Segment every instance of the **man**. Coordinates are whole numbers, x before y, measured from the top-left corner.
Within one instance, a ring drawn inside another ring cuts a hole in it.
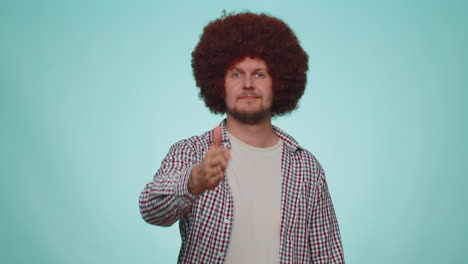
[[[205,28],[198,44],[192,54],[192,64],[195,80],[207,107],[214,113],[226,113],[227,117],[219,126],[204,134],[180,141],[173,145],[154,178],[143,190],[140,197],[141,215],[149,223],[168,227],[178,220],[182,241],[178,263],[344,263],[338,225],[322,168],[314,156],[302,147],[290,136],[270,123],[272,116],[284,114],[294,110],[305,89],[308,58],[291,29],[282,20],[263,14],[242,13],[228,15],[209,23]]]

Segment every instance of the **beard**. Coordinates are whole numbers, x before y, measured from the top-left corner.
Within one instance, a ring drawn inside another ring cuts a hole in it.
[[[271,115],[271,108],[263,108],[254,112],[240,111],[234,108],[230,108],[227,106],[227,112],[234,118],[240,122],[243,123],[250,125],[254,125],[260,123],[262,120]]]

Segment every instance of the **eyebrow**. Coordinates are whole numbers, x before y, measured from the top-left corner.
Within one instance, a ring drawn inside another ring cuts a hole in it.
[[[230,70],[232,71],[238,71],[244,73],[246,72],[241,69],[236,67],[235,67]],[[258,69],[254,69],[253,72],[263,71],[267,71],[266,68],[256,68]]]

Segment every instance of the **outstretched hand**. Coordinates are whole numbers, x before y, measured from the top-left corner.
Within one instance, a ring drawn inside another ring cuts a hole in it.
[[[224,179],[224,172],[227,166],[228,161],[230,158],[230,154],[228,149],[222,147],[222,134],[221,127],[217,126],[214,130],[214,134],[213,143],[201,163],[193,167],[190,177],[188,185],[188,190],[193,194],[198,194],[203,192],[209,190],[216,188],[221,180]]]

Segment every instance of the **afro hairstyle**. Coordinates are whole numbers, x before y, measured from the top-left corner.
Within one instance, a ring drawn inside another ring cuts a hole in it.
[[[237,14],[229,14],[210,22],[204,29],[199,42],[192,53],[192,67],[196,85],[200,88],[199,95],[211,112],[218,114],[226,113],[224,78],[227,70],[245,57],[260,58],[265,61],[272,79],[274,97],[271,110],[272,116],[283,115],[296,109],[298,101],[303,95],[307,79],[308,63],[308,56],[301,46],[296,36],[286,23],[279,19],[265,14],[257,14],[246,12]]]

